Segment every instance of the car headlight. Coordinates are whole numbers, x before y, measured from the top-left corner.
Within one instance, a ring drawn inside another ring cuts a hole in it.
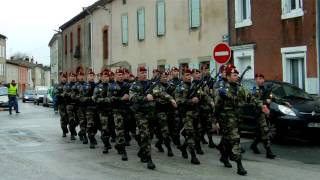
[[[287,107],[283,105],[278,105],[279,110],[284,114],[287,115],[292,116],[296,116],[296,114],[292,109]]]
[[[25,96],[25,99],[28,99],[28,96]]]

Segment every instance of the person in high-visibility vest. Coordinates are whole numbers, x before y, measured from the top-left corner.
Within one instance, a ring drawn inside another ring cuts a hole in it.
[[[18,91],[17,86],[15,80],[11,80],[13,81],[7,85],[8,90],[9,106],[9,113],[11,116],[12,112],[12,106],[13,106],[16,112],[16,113],[20,113],[18,109],[18,101],[17,99],[18,95]]]

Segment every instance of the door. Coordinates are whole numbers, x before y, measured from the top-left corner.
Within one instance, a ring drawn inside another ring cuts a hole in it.
[[[287,72],[286,77],[288,82],[295,85],[300,88],[305,89],[305,73],[304,62],[304,58],[288,58],[287,61]]]

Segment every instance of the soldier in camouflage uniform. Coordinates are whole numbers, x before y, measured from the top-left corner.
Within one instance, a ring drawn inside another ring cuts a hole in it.
[[[243,87],[239,85],[238,78],[238,72],[233,64],[229,64],[225,69],[228,81],[226,82],[224,87],[220,87],[220,88],[216,90],[216,98],[215,100],[216,110],[218,118],[222,133],[221,145],[220,149],[221,155],[220,161],[228,168],[233,167],[229,162],[229,158],[237,163],[237,173],[240,175],[244,175],[248,173],[243,167],[241,159],[242,159],[240,145],[240,135],[239,131],[240,117],[242,107],[247,103],[255,104],[256,107],[260,107],[262,110],[262,105],[261,101],[257,100]]]
[[[167,117],[168,113],[168,109],[177,108],[177,105],[173,97],[169,95],[166,91],[168,87],[169,86],[167,82],[169,73],[165,72],[161,73],[160,74],[160,83],[156,84],[152,91],[152,94],[155,99],[156,103],[156,116],[157,121],[156,123],[158,131],[157,130],[158,135],[157,136],[159,140],[156,144],[156,146],[159,150],[159,152],[163,152],[162,143],[163,141],[168,151],[167,155],[172,158],[173,154],[171,147],[171,140],[168,127],[168,122]]]
[[[260,151],[257,146],[259,142],[263,141],[266,151],[266,157],[270,159],[274,159],[275,157],[271,150],[271,144],[270,139],[268,135],[269,130],[265,114],[261,111],[257,111],[257,125],[256,136],[253,142],[250,147],[253,151],[255,153],[260,155]],[[254,96],[262,101],[264,105],[267,110],[266,113],[268,113],[268,108],[270,104],[271,100],[270,97],[266,97],[268,96],[268,91],[265,86],[264,83],[264,75],[259,73],[258,72],[255,76],[256,86],[252,88],[252,93]]]
[[[90,67],[87,74],[87,83],[85,83],[80,92],[81,96],[80,97],[80,102],[82,105],[86,105],[86,115],[85,113],[87,120],[87,132],[90,144],[89,148],[94,149],[97,142],[95,138],[98,128],[97,125],[97,120],[99,120],[95,118],[96,110],[96,106],[92,98],[93,94],[96,84],[94,80],[95,80],[95,74],[94,72]]]
[[[195,96],[196,97],[189,97],[190,92],[192,88],[191,77],[192,72],[190,69],[186,69],[184,73],[183,83],[179,86],[176,88],[175,93],[176,102],[181,110],[180,112],[182,117],[183,129],[183,133],[185,137],[185,141],[184,143],[180,149],[182,153],[183,158],[188,158],[188,154],[186,150],[188,148],[189,151],[191,155],[191,163],[194,164],[200,164],[200,162],[196,156],[195,147],[195,138],[194,120],[198,115],[197,107],[199,102],[199,98]]]
[[[111,149],[111,146],[109,140],[110,136],[109,127],[109,118],[112,110],[111,107],[111,98],[110,98],[108,93],[109,85],[109,75],[110,73],[108,69],[103,69],[100,75],[101,82],[96,86],[94,92],[93,97],[95,104],[96,102],[98,112],[99,112],[101,128],[101,139],[104,145],[103,153],[105,154],[108,153],[109,149]]]
[[[85,84],[84,77],[84,73],[80,66],[79,68],[78,66],[76,73],[77,71],[77,82],[72,92],[71,99],[75,102],[77,107],[76,110],[77,115],[79,119],[79,123],[80,129],[79,133],[78,133],[80,141],[82,141],[83,144],[88,144],[88,138],[87,140],[86,130],[87,122],[85,112],[86,114],[85,108],[85,104],[81,103],[80,102],[80,92],[82,88],[83,88]]]
[[[135,112],[135,118],[137,122],[137,126],[139,130],[138,137],[138,141],[140,148],[138,155],[141,159],[141,162],[147,162],[148,169],[155,169],[155,165],[152,160],[151,155],[151,137],[150,126],[152,122],[153,118],[154,109],[155,103],[152,94],[146,94],[146,91],[149,90],[150,84],[147,78],[147,69],[144,67],[138,67],[138,80],[132,84],[129,94],[130,94],[130,99],[133,104],[133,108]]]
[[[116,142],[116,138],[115,125],[112,112],[111,111],[109,118],[109,130],[111,138],[111,142],[113,143]],[[114,72],[110,71],[109,74],[109,82],[110,84],[115,82],[114,77],[115,76]]]
[[[72,72],[71,71],[69,78],[69,83],[65,85],[63,95],[62,95],[66,102],[67,103],[66,108],[68,116],[69,126],[69,130],[71,134],[70,138],[72,139],[70,140],[76,140],[75,136],[77,135],[76,128],[76,127],[78,124],[78,118],[76,114],[76,110],[77,111],[75,102],[73,101],[71,97],[73,92],[76,87],[76,73]]]
[[[63,134],[62,132],[62,137],[66,137],[66,135],[68,132],[68,127],[67,127],[69,123],[68,122],[68,118],[66,108],[66,103],[63,97],[63,91],[65,84],[66,86],[67,80],[67,73],[64,73],[60,72],[60,84],[57,85],[54,91],[57,99],[57,103],[58,109],[60,116],[60,123],[61,127]]]
[[[179,107],[177,108],[172,108],[168,109],[168,125],[170,134],[172,138],[174,144],[179,148],[181,147],[180,136],[180,132],[182,124],[181,119],[181,113],[179,113]],[[174,92],[176,88],[177,87],[181,85],[183,81],[179,78],[179,70],[177,67],[173,67],[171,70],[171,78],[168,82],[169,87],[167,87],[167,93],[173,97],[174,98],[175,98],[175,94]]]
[[[130,84],[127,83],[123,81],[123,78],[124,72],[121,68],[116,70],[115,82],[114,82],[109,85],[109,96],[111,97],[111,101],[113,108],[113,114],[116,132],[116,143],[115,147],[120,155],[121,153],[122,155],[122,159],[123,161],[127,161],[128,159],[125,147],[124,125],[124,115],[128,107],[126,102],[130,101],[129,100],[129,92]]]

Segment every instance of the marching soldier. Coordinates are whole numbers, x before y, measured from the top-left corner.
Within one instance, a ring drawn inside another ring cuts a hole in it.
[[[83,87],[81,90],[81,92],[80,103],[84,105],[85,103],[86,107],[86,115],[85,113],[87,120],[87,132],[90,144],[89,148],[94,149],[97,142],[95,138],[98,128],[97,125],[97,119],[95,119],[96,107],[92,97],[96,85],[94,79],[95,81],[95,74],[93,70],[90,67],[87,73],[87,81],[88,81]]]
[[[257,120],[257,125],[256,136],[253,142],[250,147],[256,155],[261,153],[257,146],[261,141],[262,141],[266,150],[266,157],[270,159],[274,159],[276,156],[272,153],[271,148],[271,144],[270,139],[268,135],[269,130],[265,114],[261,111],[258,111]],[[258,72],[255,76],[256,85],[257,86],[253,87],[253,92],[252,92],[254,96],[262,101],[266,111],[264,112],[268,113],[270,111],[268,110],[271,100],[268,96],[267,92],[268,92],[264,84],[264,75],[259,73]]]
[[[62,132],[62,137],[66,137],[66,134],[68,134],[68,127],[67,127],[69,123],[68,122],[68,118],[66,108],[66,103],[63,97],[63,91],[65,84],[66,86],[67,80],[67,73],[60,72],[60,82],[55,89],[55,94],[57,98],[57,103],[58,109],[60,116],[60,123],[61,127],[63,134]]]
[[[139,130],[138,138],[140,139],[138,141],[140,148],[138,155],[141,159],[141,162],[147,162],[148,169],[155,169],[155,165],[152,160],[151,155],[151,139],[150,124],[153,118],[153,113],[155,104],[153,96],[150,94],[146,94],[146,92],[150,86],[149,82],[147,79],[147,69],[143,66],[138,68],[138,80],[131,85],[130,92],[130,99],[133,103],[133,108],[135,111],[135,118],[137,122],[137,126]]]
[[[100,75],[101,83],[98,84],[95,88],[93,98],[97,106],[97,110],[98,110],[100,116],[101,132],[101,139],[104,145],[103,153],[105,154],[109,152],[109,149],[111,149],[110,141],[109,140],[110,136],[109,127],[110,115],[112,110],[111,107],[111,98],[110,98],[108,93],[109,85],[109,73],[110,73],[108,69],[103,69]]]
[[[172,158],[173,154],[171,147],[171,140],[168,127],[168,118],[167,120],[168,109],[172,108],[177,108],[177,105],[173,97],[166,92],[166,89],[168,86],[167,82],[169,73],[165,72],[162,73],[160,73],[160,83],[156,84],[152,91],[152,95],[154,96],[156,103],[156,116],[158,121],[156,123],[158,131],[157,131],[159,140],[156,144],[156,147],[160,150],[158,151],[163,152],[162,145],[163,141],[168,151],[167,155]]]
[[[111,102],[113,106],[113,116],[116,132],[116,143],[115,147],[120,155],[121,154],[122,154],[122,158],[123,162],[128,160],[127,153],[125,147],[124,125],[125,108],[126,109],[128,108],[126,102],[130,101],[129,100],[129,91],[130,85],[123,81],[123,77],[124,73],[122,69],[117,69],[115,75],[115,82],[111,83],[109,86],[109,95],[111,98]]]
[[[76,140],[75,136],[77,136],[76,127],[78,124],[78,118],[76,114],[76,106],[75,102],[71,97],[74,90],[75,88],[76,90],[76,76],[77,76],[75,72],[70,72],[69,79],[69,83],[64,86],[64,92],[62,96],[63,96],[67,104],[66,103],[66,108],[68,116],[69,126],[69,130],[71,134],[70,139],[72,140]]]
[[[237,173],[240,175],[244,175],[248,173],[243,167],[241,159],[242,159],[240,145],[240,137],[239,128],[240,120],[239,113],[243,104],[248,103],[254,103],[258,107],[262,108],[262,103],[254,98],[251,94],[246,91],[244,87],[239,86],[238,79],[238,72],[233,64],[229,64],[225,69],[226,73],[227,81],[224,86],[216,90],[216,97],[215,101],[217,114],[222,133],[222,137],[220,147],[221,156],[220,161],[224,163],[225,167],[231,168],[232,166],[229,161],[229,158],[237,163]]]
[[[181,85],[177,87],[175,91],[175,95],[176,101],[181,110],[180,113],[182,113],[183,133],[185,137],[185,141],[180,149],[182,153],[183,158],[188,158],[187,147],[191,156],[191,163],[194,164],[200,164],[200,162],[196,156],[195,147],[195,136],[194,121],[194,117],[197,116],[198,112],[196,110],[197,107],[199,102],[199,98],[197,97],[189,97],[189,94],[191,90],[191,78],[192,72],[189,68],[184,71],[183,82]]]

